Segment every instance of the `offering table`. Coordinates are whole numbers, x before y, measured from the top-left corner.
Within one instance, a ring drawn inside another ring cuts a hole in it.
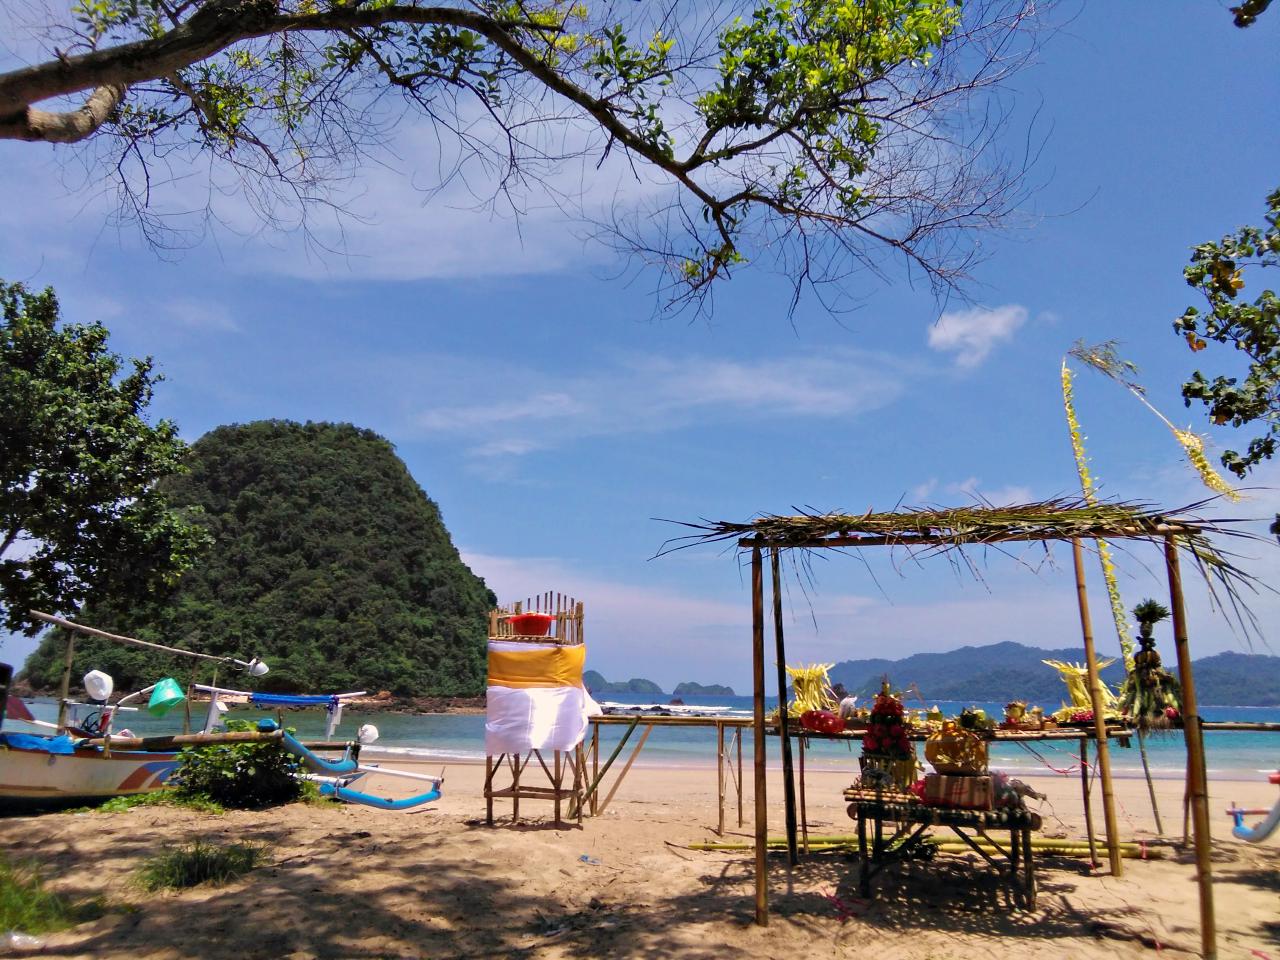
[[[926,830],[933,826],[947,826],[996,869],[1015,906],[1032,911],[1036,904],[1035,866],[1030,834],[1041,827],[1041,819],[1037,813],[1020,808],[981,810],[931,806],[900,794],[878,794],[874,791],[850,788],[843,793],[849,802],[848,813],[857,823],[860,863],[860,892],[865,898],[871,895],[871,879],[888,863],[906,859],[922,840]],[[1009,838],[1006,845],[991,836],[988,831],[1008,831]],[[895,832],[886,839],[884,825],[887,820],[895,825]],[[974,833],[983,841],[974,840]]]

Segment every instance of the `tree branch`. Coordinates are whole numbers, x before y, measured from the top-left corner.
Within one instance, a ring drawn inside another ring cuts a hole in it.
[[[122,84],[112,83],[97,87],[80,108],[65,112],[49,112],[29,106],[14,114],[0,118],[0,139],[11,139],[63,143],[74,143],[85,139],[93,134],[108,120],[124,98],[127,88]]]

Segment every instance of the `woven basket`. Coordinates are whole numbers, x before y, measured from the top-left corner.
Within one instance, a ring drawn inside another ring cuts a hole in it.
[[[986,741],[975,734],[960,728],[953,722],[947,721],[941,730],[931,735],[925,744],[925,757],[938,773],[952,775],[973,775],[986,773],[988,768],[988,751]]]

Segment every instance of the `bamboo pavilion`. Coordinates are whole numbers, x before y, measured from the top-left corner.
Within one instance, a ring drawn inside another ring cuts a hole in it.
[[[1201,920],[1202,957],[1216,958],[1208,802],[1204,752],[1188,639],[1180,557],[1188,558],[1204,578],[1215,601],[1247,622],[1250,613],[1241,599],[1242,589],[1255,590],[1255,582],[1215,546],[1211,536],[1224,535],[1256,539],[1252,534],[1225,526],[1235,521],[1208,522],[1188,514],[1208,501],[1172,513],[1133,503],[1089,503],[1077,500],[1058,499],[1006,508],[980,504],[971,507],[843,514],[762,515],[744,522],[703,522],[682,524],[695,532],[668,542],[663,552],[706,543],[727,542],[750,554],[753,622],[752,647],[754,703],[755,919],[761,926],[768,923],[767,831],[765,725],[765,613],[764,558],[767,553],[771,564],[772,608],[780,696],[785,696],[785,651],[782,612],[780,558],[784,551],[842,551],[881,546],[907,552],[917,558],[941,553],[974,569],[970,550],[1018,542],[1071,542],[1081,627],[1088,667],[1110,868],[1114,876],[1122,870],[1100,680],[1084,577],[1083,540],[1145,541],[1162,550],[1167,576],[1179,674],[1183,690],[1184,733],[1188,754],[1187,790],[1191,805]],[[779,711],[788,844],[794,863],[796,812],[786,707]]]

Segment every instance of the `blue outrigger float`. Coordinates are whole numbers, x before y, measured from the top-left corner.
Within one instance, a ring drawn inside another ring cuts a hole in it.
[[[321,794],[352,803],[393,811],[411,810],[440,799],[444,779],[443,770],[439,777],[386,767],[372,763],[362,763],[359,758],[360,749],[378,739],[378,729],[372,724],[361,725],[356,740],[346,742],[339,760],[327,759],[280,727],[277,721],[265,719],[258,723],[259,732],[280,731],[282,747],[298,759],[307,772],[305,776],[318,784]],[[220,723],[226,697],[246,698],[251,706],[273,709],[323,707],[327,714],[325,740],[331,740],[341,718],[345,701],[365,695],[364,691],[311,695],[277,694],[241,691],[196,684],[194,689],[209,695],[210,699],[205,728],[205,733],[212,733]],[[381,797],[353,788],[352,784],[371,774],[425,782],[431,785],[425,792],[402,798]]]

